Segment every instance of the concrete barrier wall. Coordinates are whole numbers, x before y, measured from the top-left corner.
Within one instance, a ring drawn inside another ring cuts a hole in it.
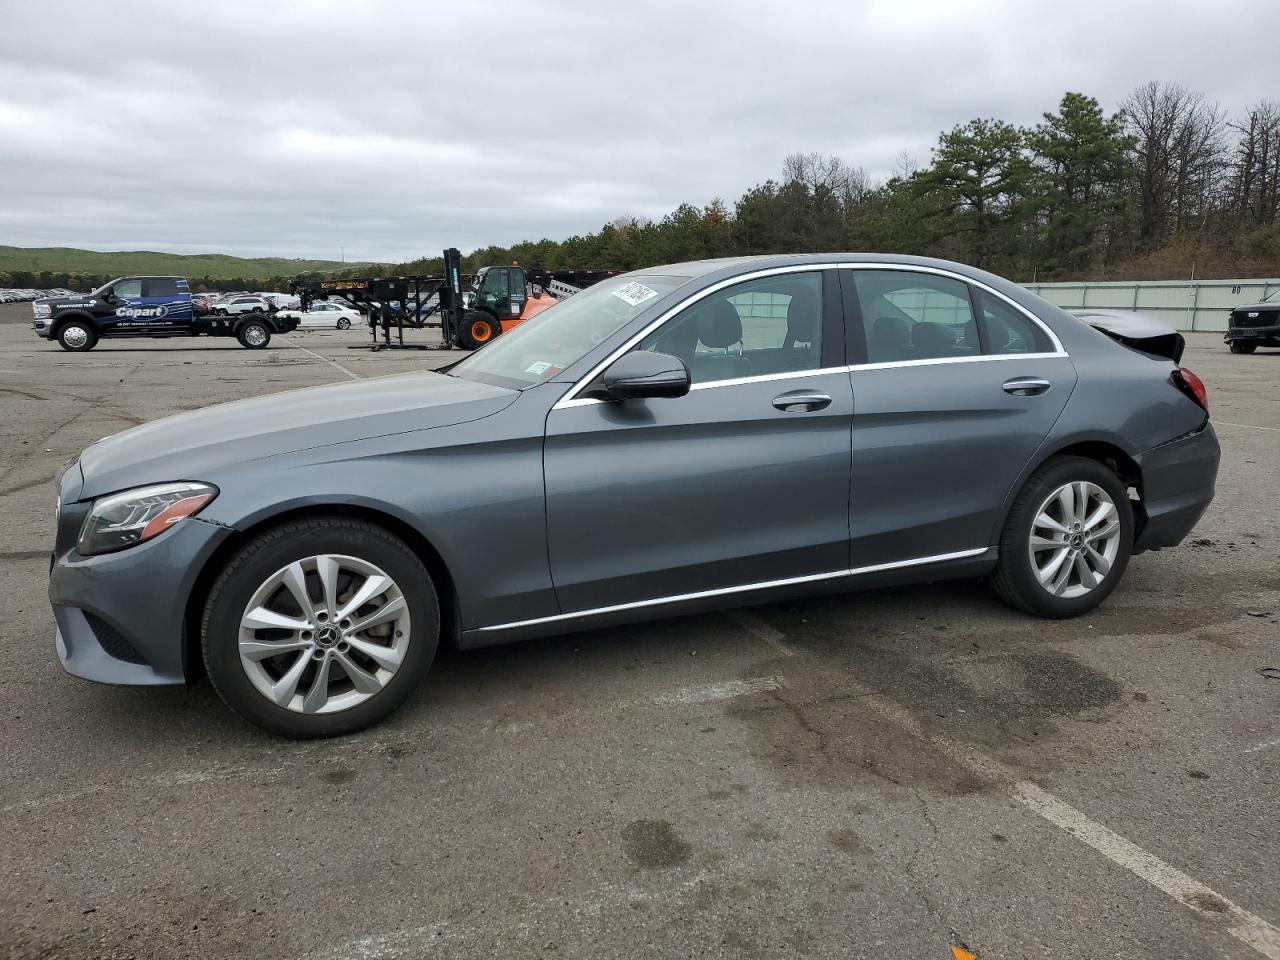
[[[1027,289],[1066,309],[1090,307],[1140,311],[1165,320],[1181,331],[1226,331],[1229,312],[1236,306],[1257,302],[1280,289],[1280,279],[1240,279],[1236,280],[1036,283],[1024,284]]]

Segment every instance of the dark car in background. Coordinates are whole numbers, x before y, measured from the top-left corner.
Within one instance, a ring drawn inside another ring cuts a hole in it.
[[[1280,290],[1276,290],[1261,302],[1236,307],[1231,311],[1228,330],[1224,338],[1232,353],[1252,353],[1260,346],[1280,348]]]
[[[1010,282],[970,267],[924,258],[848,254],[769,257],[673,264],[605,280],[514,329],[442,373],[418,372],[230,403],[159,420],[92,444],[58,478],[58,526],[50,579],[58,655],[69,673],[110,684],[190,683],[204,672],[234,711],[269,730],[296,738],[350,733],[387,715],[417,686],[442,640],[465,648],[728,605],[917,581],[985,577],[1004,601],[1035,616],[1063,618],[1091,611],[1115,589],[1132,554],[1179,544],[1213,498],[1219,451],[1202,383],[1178,363],[1183,341],[1167,327],[1080,320]]]

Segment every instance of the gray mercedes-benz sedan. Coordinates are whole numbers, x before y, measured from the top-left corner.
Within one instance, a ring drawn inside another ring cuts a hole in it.
[[[1219,456],[1202,383],[1179,364],[1183,339],[1166,326],[1133,317],[1076,318],[998,276],[945,261],[878,255],[798,255],[657,266],[603,282],[555,306],[447,369],[323,387],[216,406],[143,425],[92,445],[62,473],[50,589],[59,659],[73,675],[115,684],[191,683],[204,672],[234,711],[269,730],[296,738],[350,733],[398,707],[423,676],[441,640],[468,647],[790,595],[949,578],[986,577],[1003,600],[1036,616],[1069,617],[1094,609],[1118,584],[1132,553],[1179,544],[1212,499]]]

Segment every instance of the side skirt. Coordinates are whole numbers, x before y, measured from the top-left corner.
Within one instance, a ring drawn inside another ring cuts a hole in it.
[[[851,592],[890,586],[983,576],[995,567],[998,549],[992,546],[958,553],[832,573],[766,584],[733,587],[670,598],[661,598],[613,607],[465,630],[460,637],[459,648],[468,649],[630,623],[687,615],[706,611],[773,602],[802,597]]]

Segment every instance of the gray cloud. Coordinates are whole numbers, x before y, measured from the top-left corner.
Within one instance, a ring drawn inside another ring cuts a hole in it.
[[[7,6],[0,38],[0,243],[306,256],[397,261],[439,250],[587,232],[622,213],[658,217],[680,203],[727,199],[776,174],[785,155],[796,150],[832,152],[882,178],[904,149],[924,163],[939,132],[976,115],[1032,124],[1069,89],[1097,96],[1109,110],[1139,82],[1167,78],[1202,92],[1235,114],[1262,98],[1280,96],[1280,6],[1273,0],[1220,0],[1216,3],[1080,2],[690,2],[463,4],[309,2],[188,4],[55,0]]]

